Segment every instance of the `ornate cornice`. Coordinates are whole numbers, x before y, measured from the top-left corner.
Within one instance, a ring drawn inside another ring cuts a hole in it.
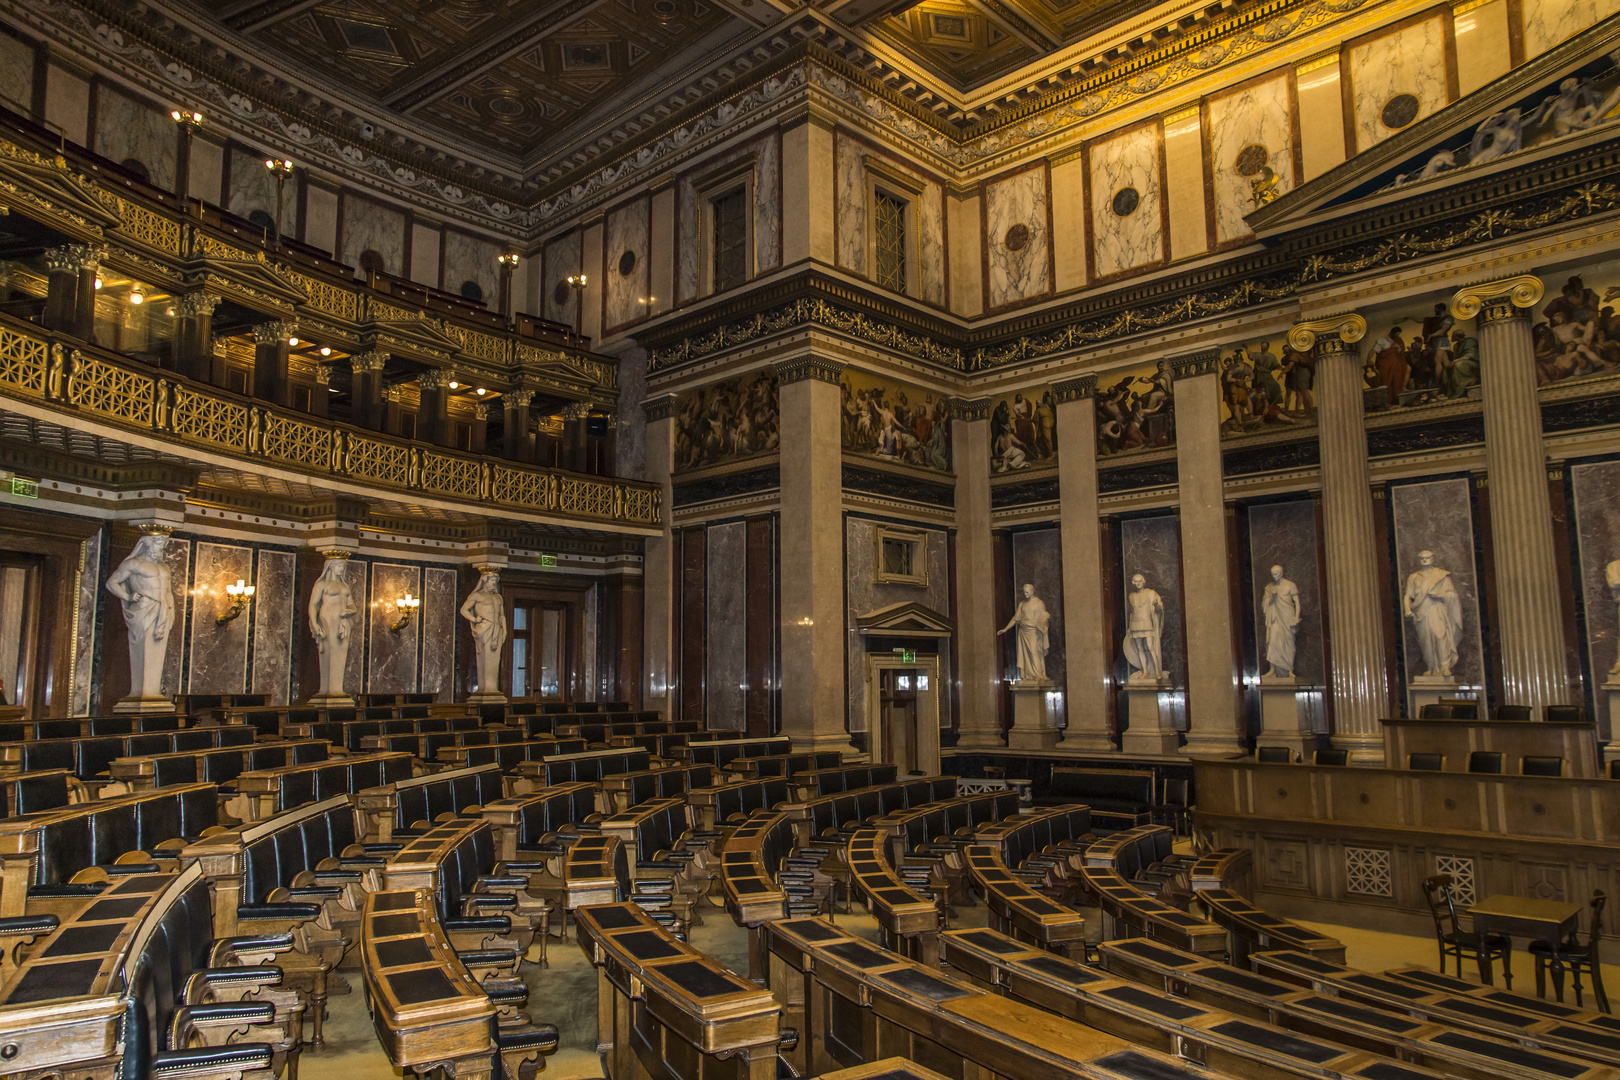
[[[676,395],[666,394],[644,400],[641,404],[642,411],[647,423],[651,424],[670,419],[674,412],[677,401]]]
[[[1480,316],[1484,323],[1527,317],[1523,309],[1531,308],[1541,300],[1545,292],[1543,282],[1535,275],[1525,274],[1464,287],[1456,292],[1450,302],[1450,311],[1456,319],[1465,320]]]
[[[845,364],[828,358],[811,355],[805,355],[773,364],[779,387],[806,380],[814,380],[835,385],[840,383]]]
[[[950,401],[951,414],[954,419],[966,422],[984,421],[988,419],[991,409],[991,399],[987,397],[952,397]]]
[[[1058,403],[1062,403],[1085,399],[1094,398],[1097,380],[1095,373],[1072,379],[1054,383],[1053,388]]]
[[[1287,333],[1287,342],[1290,348],[1302,353],[1309,352],[1314,348],[1320,353],[1352,352],[1351,346],[1365,336],[1367,325],[1363,317],[1355,312],[1297,323]]]
[[[1169,358],[1166,362],[1171,369],[1174,380],[1216,374],[1219,369],[1219,348],[1210,347],[1191,353]]]

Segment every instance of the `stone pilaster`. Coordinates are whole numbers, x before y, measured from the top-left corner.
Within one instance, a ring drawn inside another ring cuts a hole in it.
[[[958,658],[961,679],[959,746],[999,747],[1003,742],[997,715],[997,688],[1000,648],[996,635],[991,527],[989,418],[989,398],[953,398],[951,436],[953,463],[957,474],[956,509],[957,536],[955,573]]]
[[[1181,548],[1186,646],[1188,738],[1181,752],[1189,754],[1231,754],[1241,752],[1243,735],[1239,728],[1239,696],[1234,671],[1234,632],[1231,616],[1229,567],[1220,434],[1219,350],[1211,348],[1169,360],[1174,382],[1180,520],[1183,538],[1197,538]]]
[[[1113,689],[1110,645],[1105,636],[1106,622],[1102,582],[1095,423],[1095,375],[1055,384],[1060,502],[1060,528],[1067,673],[1066,692],[1068,725],[1063,741],[1065,748],[1094,752],[1116,749],[1108,728],[1107,700]]]
[[[289,404],[288,365],[289,338],[296,334],[297,325],[294,321],[272,320],[257,325],[254,329],[255,339],[254,396],[264,401],[284,407]]]
[[[841,468],[842,459],[840,377],[844,364],[809,353],[777,364],[781,423],[780,499],[781,525],[780,573],[782,734],[792,737],[795,750],[853,752],[845,726],[845,679],[844,576]]]
[[[1525,275],[1463,288],[1451,299],[1451,313],[1460,320],[1478,315],[1478,340],[1497,608],[1503,704],[1530,706],[1538,714],[1544,706],[1572,701],[1565,667],[1562,611],[1530,321],[1525,310],[1540,301],[1544,290],[1539,277]]]
[[[1384,657],[1383,623],[1379,606],[1377,539],[1374,527],[1364,419],[1362,363],[1354,344],[1365,335],[1366,323],[1359,315],[1352,314],[1298,324],[1289,332],[1289,346],[1301,351],[1315,350],[1328,620],[1332,654],[1329,676],[1335,719],[1334,747],[1349,751],[1352,765],[1383,765],[1382,718],[1388,715],[1388,693]]]
[[[674,593],[675,556],[671,475],[674,460],[676,396],[664,395],[642,402],[646,423],[646,478],[663,486],[661,535],[644,541],[643,676],[643,708],[660,710],[666,717],[674,718],[674,684],[677,677],[676,616]]]

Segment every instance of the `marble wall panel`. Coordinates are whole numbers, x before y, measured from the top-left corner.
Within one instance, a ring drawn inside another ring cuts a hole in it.
[[[605,232],[605,311],[604,326],[610,330],[634,321],[647,313],[648,278],[649,202],[643,198],[616,210],[607,216]],[[630,273],[623,273],[627,263]]]
[[[270,705],[290,705],[290,685],[295,627],[300,625],[295,616],[295,557],[293,553],[260,549],[255,580],[252,685],[251,692],[265,694]]]
[[[496,260],[502,250],[490,241],[453,230],[447,230],[444,235],[442,274],[443,289],[455,295],[465,295],[463,289],[464,283],[470,281],[477,285],[482,299],[491,310],[499,310],[499,266]]]
[[[422,633],[420,691],[436,693],[439,701],[452,701],[455,643],[458,631],[460,599],[457,594],[457,575],[454,569],[424,568],[424,580],[419,620]]]
[[[1448,26],[1440,13],[1433,16],[1351,46],[1348,50],[1348,82],[1345,91],[1350,94],[1357,150],[1362,152],[1449,103],[1446,39]],[[1416,107],[1402,108],[1404,94],[1416,98]]]
[[[9,36],[0,36],[0,95],[7,99],[6,105],[14,111],[25,114],[30,111],[33,95],[34,50],[23,42]]]
[[[95,152],[117,163],[134,158],[146,167],[152,184],[162,189],[173,190],[177,144],[176,125],[168,115],[102,85],[96,96]]]
[[[359,271],[361,253],[374,250],[382,259],[384,272],[403,276],[407,271],[404,262],[404,240],[407,223],[404,215],[381,204],[344,193],[341,201],[342,261]]]
[[[1295,674],[1303,684],[1321,685],[1325,678],[1322,624],[1322,600],[1317,562],[1318,549],[1314,500],[1301,499],[1251,506],[1247,512],[1252,595],[1256,633],[1255,654],[1258,659],[1258,670],[1249,674],[1257,676],[1268,669],[1265,613],[1262,607],[1265,587],[1271,583],[1270,567],[1281,564],[1285,579],[1294,582],[1300,592],[1301,620],[1295,636]]]
[[[1162,209],[1159,127],[1152,124],[1099,140],[1088,147],[1090,213],[1093,277],[1101,278],[1158,262],[1166,256]]]
[[[1462,687],[1481,687],[1484,669],[1479,582],[1475,562],[1476,545],[1469,480],[1461,478],[1390,486],[1389,493],[1395,536],[1394,595],[1399,606],[1410,575],[1419,568],[1419,551],[1432,550],[1435,566],[1449,571],[1458,597],[1462,624],[1458,639],[1458,661],[1452,672]],[[1397,612],[1402,625],[1401,653],[1406,682],[1426,669],[1414,621]]]
[[[1175,517],[1170,514],[1123,520],[1120,525],[1122,599],[1130,594],[1132,577],[1140,573],[1146,580],[1146,587],[1158,593],[1164,608],[1164,621],[1161,642],[1161,658],[1173,686],[1185,686],[1187,675],[1181,597],[1181,557]],[[1111,642],[1118,679],[1122,685],[1128,670],[1124,662],[1122,640]],[[1126,626],[1123,602],[1117,626]]]
[[[1226,243],[1252,234],[1243,218],[1255,209],[1251,181],[1262,177],[1261,166],[1271,167],[1277,178],[1275,189],[1280,195],[1295,186],[1293,101],[1287,74],[1279,73],[1274,77],[1247,85],[1235,92],[1209,100],[1206,136],[1208,142],[1216,243]]]
[[[620,354],[618,365],[619,408],[612,422],[615,426],[615,456],[613,472],[619,476],[632,479],[647,479],[646,458],[648,423],[639,405],[647,396],[648,355],[644,348],[630,348]]]
[[[1620,460],[1577,464],[1568,469],[1575,506],[1576,537],[1579,556],[1579,593],[1582,598],[1586,639],[1582,643],[1588,665],[1589,685],[1596,687],[1606,682],[1620,683],[1620,562]],[[1598,691],[1596,703],[1601,735],[1614,736],[1606,728],[1608,712],[1605,692]]]
[[[781,260],[781,180],[780,141],[774,134],[744,144],[729,152],[704,161],[697,172],[684,175],[680,184],[679,206],[680,258],[678,269],[679,292],[682,302],[697,297],[701,282],[701,260],[705,245],[701,230],[704,226],[700,192],[696,186],[709,173],[750,155],[754,157],[753,182],[754,209],[753,230],[755,274],[779,268]]]
[[[416,690],[418,666],[418,646],[421,628],[419,611],[408,625],[396,633],[390,629],[399,617],[396,599],[406,593],[418,597],[422,596],[420,568],[413,566],[377,563],[371,566],[370,604],[367,610],[368,632],[368,675],[364,689],[372,693],[411,692]]]
[[[1066,657],[1060,529],[1051,528],[1014,533],[1012,537],[1012,557],[1015,592],[1014,606],[1023,599],[1022,588],[1025,583],[1035,585],[1035,595],[1044,603],[1050,618],[1048,633],[1048,651],[1045,658],[1046,676],[1060,687],[1066,687]],[[1017,666],[1016,627],[998,639],[1003,653],[1003,669]],[[1061,716],[1058,726],[1064,726]]]
[[[600,615],[600,605],[602,590],[599,583],[587,590],[583,603],[584,613],[582,621],[583,651],[582,680],[576,693],[583,692],[592,697],[602,698],[605,694],[598,687],[598,661],[601,620]]]
[[[1524,58],[1528,60],[1595,24],[1620,9],[1620,0],[1532,0],[1519,6],[1522,13]]]
[[[252,551],[249,547],[203,542],[195,544],[195,565],[192,590],[192,629],[189,638],[188,693],[221,694],[246,692],[250,620],[244,612],[222,626],[216,624],[217,617],[229,610],[232,601],[225,588],[239,581],[253,584]]]
[[[835,230],[837,238],[837,261],[839,266],[864,275],[866,246],[865,231],[866,206],[864,146],[849,137],[840,134],[836,137],[834,155],[835,195]]]
[[[571,233],[553,240],[544,246],[542,276],[540,290],[545,319],[571,326],[575,321],[576,307],[574,294],[566,284],[567,277],[580,273],[580,237]]]
[[[745,728],[745,703],[747,687],[747,639],[746,578],[739,570],[746,564],[746,523],[737,521],[711,527],[707,537],[708,587],[706,592],[707,658],[707,724],[710,729],[733,731]]]
[[[97,606],[102,596],[101,552],[102,534],[98,532],[85,540],[81,547],[81,567],[77,592],[76,633],[70,715],[90,715],[95,654],[98,642],[96,623]]]
[[[679,301],[684,303],[697,297],[700,285],[702,216],[699,194],[692,183],[682,183],[679,187],[677,217],[680,238],[676,278]]]
[[[918,276],[916,288],[918,297],[926,302],[941,305],[945,304],[946,263],[943,198],[943,190],[940,185],[931,183],[926,185],[917,200],[916,214],[918,243]]]
[[[951,470],[949,406],[945,396],[908,384],[895,382],[848,367],[842,377],[842,448],[847,452],[860,453],[941,471]]]
[[[985,242],[987,253],[987,306],[995,308],[1048,293],[1051,289],[1050,241],[1047,170],[1044,165],[985,185]]]
[[[856,628],[857,619],[896,604],[919,603],[951,619],[947,537],[945,531],[927,528],[923,545],[928,575],[926,586],[877,581],[876,521],[848,516],[845,537],[847,664],[846,693],[851,731],[864,731],[870,729],[866,712],[865,662],[866,644]],[[942,685],[950,685],[944,665],[948,662],[948,648],[941,647]],[[942,707],[942,723],[949,725],[949,704]]]
[[[172,697],[181,691],[184,650],[182,646],[185,641],[190,616],[189,577],[192,544],[188,541],[171,538],[166,548],[166,559],[170,568],[173,586],[175,618],[170,633],[165,656],[164,673],[161,684],[163,696]]]
[[[1049,385],[1037,385],[993,398],[990,426],[991,472],[1000,473],[1055,464],[1057,456],[1057,439],[1055,415],[1055,397]]]
[[[274,176],[264,166],[264,157],[233,150],[229,156],[230,171],[227,208],[233,213],[246,219],[255,211],[261,211],[275,219],[277,194]],[[293,232],[297,196],[293,183],[285,182],[283,194],[282,222],[287,231]]]
[[[367,659],[371,635],[368,631],[376,612],[369,605],[368,578],[369,563],[356,559],[348,559],[343,572],[345,580],[350,589],[356,613],[351,622],[349,645],[342,688],[347,694],[364,693],[368,688],[366,683]],[[295,612],[295,622],[299,633],[308,633],[308,609]],[[312,685],[307,692],[312,695],[319,685]],[[314,573],[321,573],[318,567]]]

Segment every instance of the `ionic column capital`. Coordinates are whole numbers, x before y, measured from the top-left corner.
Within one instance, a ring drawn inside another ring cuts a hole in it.
[[[1464,320],[1479,316],[1483,323],[1526,318],[1525,309],[1531,308],[1541,300],[1544,294],[1544,285],[1538,276],[1526,274],[1463,287],[1456,292],[1450,302],[1450,311],[1455,319]]]
[[[1357,313],[1352,312],[1319,319],[1304,321],[1291,328],[1287,336],[1289,347],[1301,353],[1309,352],[1315,347],[1319,355],[1342,353],[1354,354],[1355,350],[1351,347],[1365,336],[1367,325],[1365,319]]]

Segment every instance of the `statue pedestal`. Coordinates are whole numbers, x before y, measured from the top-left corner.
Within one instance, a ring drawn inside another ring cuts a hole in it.
[[[170,699],[160,696],[144,696],[130,695],[119,701],[111,710],[116,714],[165,714],[175,712],[175,703]]]
[[[506,696],[497,691],[484,692],[480,691],[466,695],[465,701],[469,704],[479,705],[484,704],[505,704],[508,700]]]
[[[1321,740],[1308,726],[1308,715],[1299,697],[1297,677],[1261,676],[1260,684],[1262,730],[1256,741],[1257,747],[1280,746],[1287,747],[1294,755],[1308,761],[1313,751],[1319,747]]]
[[[1013,714],[1014,722],[1007,734],[1007,745],[1010,750],[1049,750],[1055,748],[1061,740],[1061,734],[1056,725],[1055,695],[1056,684],[1049,681],[1028,681],[1020,680],[1011,684],[1014,705]]]
[[[1420,718],[1423,705],[1436,704],[1443,698],[1452,700],[1458,696],[1459,681],[1452,677],[1418,675],[1408,679],[1408,694],[1412,718]]]
[[[318,708],[349,708],[355,706],[355,701],[352,695],[340,692],[326,692],[312,695],[305,703],[306,706]]]
[[[1620,760],[1620,674],[1611,674],[1599,688],[1607,693],[1607,705],[1610,721],[1611,741],[1603,747],[1603,759],[1606,765],[1609,761]]]
[[[1127,683],[1123,692],[1128,726],[1121,736],[1121,752],[1128,756],[1163,756],[1177,753],[1181,739],[1174,726],[1174,716],[1165,699],[1170,689],[1167,680],[1133,680]]]

